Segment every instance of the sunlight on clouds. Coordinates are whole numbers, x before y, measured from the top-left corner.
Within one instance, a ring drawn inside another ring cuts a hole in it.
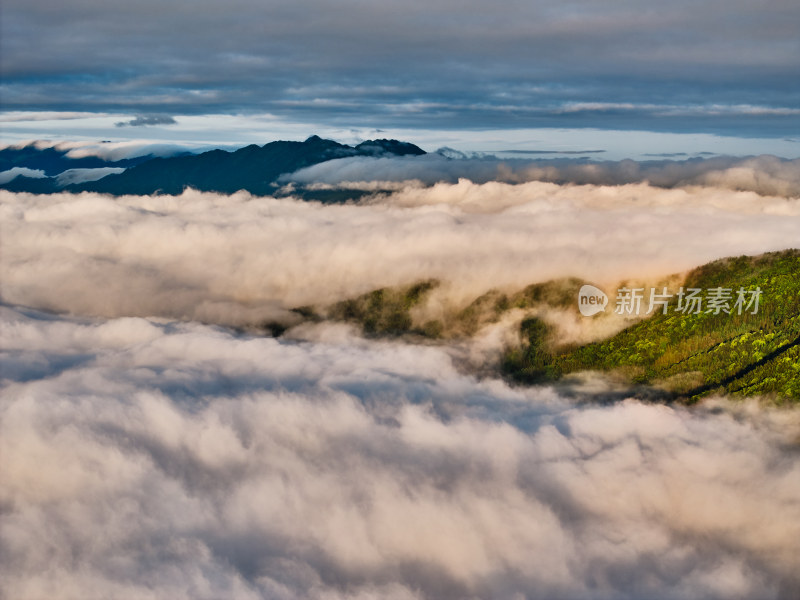
[[[342,300],[381,287],[408,284],[432,278],[446,282],[444,301],[457,305],[496,287],[517,289],[532,283],[573,275],[601,284],[614,284],[623,278],[657,279],[723,256],[757,253],[797,246],[800,205],[795,200],[708,188],[662,190],[642,184],[619,186],[562,186],[539,182],[512,185],[495,182],[476,184],[463,181],[423,188],[414,185],[364,205],[323,205],[290,199],[256,198],[242,192],[231,196],[189,191],[180,196],[109,197],[90,193],[41,196],[0,192],[3,246],[0,267],[5,302],[77,314],[111,316],[157,316],[192,319],[229,325],[245,325],[271,320],[292,320],[286,308]]]
[[[4,588],[12,597],[119,598],[332,598],[578,597],[789,597],[799,584],[792,559],[798,552],[800,475],[796,458],[798,413],[722,403],[695,410],[630,402],[575,405],[561,398],[557,388],[514,389],[494,379],[479,381],[455,370],[445,350],[340,336],[332,343],[289,342],[240,336],[195,324],[132,319],[75,320],[3,308],[4,384],[0,412],[0,450],[4,458],[2,565]]]

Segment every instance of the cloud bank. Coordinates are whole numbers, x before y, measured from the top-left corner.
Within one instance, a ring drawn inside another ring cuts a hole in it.
[[[290,199],[258,198],[242,193],[226,196],[188,191],[180,196],[110,198],[95,194],[37,196],[0,191],[0,277],[3,302],[74,314],[101,316],[159,316],[242,326],[286,317],[285,308],[338,301],[385,286],[404,285],[431,278],[446,282],[447,303],[470,301],[490,288],[519,289],[529,284],[572,275],[599,284],[615,284],[623,278],[656,278],[683,271],[720,257],[777,250],[799,245],[800,204],[796,200],[709,188],[663,190],[643,184],[620,186],[567,186],[538,182],[513,185],[495,182],[478,184],[465,181],[426,188],[411,185],[364,205],[324,205]]]
[[[393,186],[357,203],[326,205],[294,199],[188,192],[178,196],[33,195],[0,191],[0,555],[0,596],[17,599],[336,599],[554,598],[571,599],[795,598],[800,590],[795,558],[800,552],[800,412],[713,400],[692,408],[642,403],[599,376],[585,376],[546,387],[522,388],[464,373],[508,341],[511,322],[496,323],[469,344],[427,345],[361,339],[348,326],[308,322],[278,339],[247,335],[224,327],[294,319],[289,307],[335,302],[381,287],[440,278],[436,303],[457,306],[496,286],[517,289],[531,283],[573,275],[602,286],[626,278],[659,278],[720,257],[796,247],[800,241],[800,201],[792,197],[792,164],[763,157],[694,172],[652,169],[646,178],[696,179],[688,186],[616,182],[632,173],[565,163],[587,177],[610,177],[603,185],[526,181],[523,168],[508,171],[507,181],[428,181],[408,181],[410,167],[440,174],[457,162],[434,156],[430,161],[336,162],[325,184],[338,186],[375,165]],[[551,317],[582,335],[576,320],[554,311]],[[730,191],[734,181],[745,181],[749,191]]]
[[[635,161],[631,160],[594,162],[566,159],[537,160],[503,159],[488,156],[451,160],[446,149],[437,153],[416,157],[353,157],[328,161],[282,176],[281,181],[319,187],[325,185],[355,189],[379,189],[382,182],[400,183],[411,180],[427,185],[442,182],[455,183],[463,177],[479,184],[494,181],[513,183],[540,181],[564,184],[620,185],[645,182],[655,186],[668,188],[700,185],[738,191],[753,191],[763,195],[800,197],[800,159],[790,160],[767,155],[745,158],[724,156],[680,161],[668,160]]]
[[[799,413],[717,402],[694,410],[628,401],[613,404],[575,403],[556,388],[514,389],[493,379],[479,381],[456,371],[446,349],[361,340],[341,328],[323,327],[314,343],[247,337],[199,324],[128,318],[105,320],[74,319],[3,307],[0,450],[3,460],[0,581],[5,597],[82,599],[215,598],[510,598],[792,598],[800,590],[795,558],[800,550],[800,464],[798,454]]]

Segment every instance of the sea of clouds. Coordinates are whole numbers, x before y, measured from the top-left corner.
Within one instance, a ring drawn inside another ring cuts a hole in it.
[[[0,231],[3,241],[0,269],[3,302],[73,314],[99,316],[156,316],[242,326],[272,319],[287,319],[286,308],[334,302],[386,286],[404,285],[431,278],[447,282],[442,303],[460,304],[494,288],[519,289],[529,284],[572,275],[597,284],[613,285],[625,278],[654,280],[724,256],[761,253],[800,245],[800,203],[797,199],[705,187],[665,189],[642,183],[617,186],[563,185],[542,182],[478,184],[463,180],[423,187],[413,183],[360,204],[326,205],[287,198],[254,197],[246,193],[223,195],[189,190],[180,196],[128,196],[116,198],[92,193],[37,195],[0,191]]]
[[[356,204],[326,205],[294,199],[188,192],[178,196],[29,195],[0,191],[0,469],[0,598],[238,599],[641,598],[793,598],[800,594],[800,411],[715,399],[690,408],[637,401],[601,377],[588,375],[550,387],[520,388],[467,369],[460,344],[421,345],[402,340],[366,340],[341,323],[303,324],[279,339],[243,333],[239,328],[274,319],[291,322],[293,306],[329,303],[385,286],[440,278],[437,302],[457,306],[492,288],[519,289],[531,283],[572,275],[602,285],[630,278],[653,281],[723,256],[758,253],[800,246],[800,203],[790,195],[732,191],[725,186],[572,185],[458,181],[427,186],[407,181]]]
[[[0,579],[7,598],[143,599],[288,598],[792,598],[800,591],[796,560],[800,535],[800,413],[717,401],[692,409],[628,401],[603,403],[597,386],[519,388],[458,372],[446,348],[363,340],[340,326],[321,325],[313,339],[298,341],[238,335],[226,329],[192,323],[140,318],[80,319],[6,307],[2,309],[4,363],[0,442],[3,469]]]

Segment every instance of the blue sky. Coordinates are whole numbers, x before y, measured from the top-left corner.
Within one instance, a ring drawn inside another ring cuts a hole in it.
[[[263,142],[280,137],[301,138],[316,132],[356,138],[384,131],[408,133],[423,142],[492,150],[490,141],[503,138],[531,149],[537,131],[640,131],[753,140],[754,152],[769,151],[785,156],[800,155],[800,5],[790,0],[687,2],[569,0],[558,2],[415,1],[305,0],[290,2],[239,0],[225,3],[197,0],[191,2],[80,0],[61,3],[39,0],[4,0],[1,43],[3,135],[5,139],[88,137],[119,140],[145,138],[216,144],[250,142],[249,130],[257,133]],[[580,147],[555,134],[546,140],[574,149]],[[614,134],[611,147],[639,138]],[[718,151],[713,148],[686,144],[689,151]],[[666,139],[654,137],[651,150],[669,152],[657,144]]]

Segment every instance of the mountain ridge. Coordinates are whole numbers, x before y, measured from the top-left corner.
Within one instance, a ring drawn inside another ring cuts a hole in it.
[[[331,306],[296,307],[294,311],[302,321],[330,320],[348,322],[360,328],[365,337],[407,337],[411,342],[434,343],[441,339],[468,339],[489,324],[497,323],[512,310],[525,312],[518,326],[520,345],[512,344],[504,350],[498,370],[512,382],[524,385],[555,383],[579,372],[592,371],[608,373],[629,393],[633,386],[646,397],[691,403],[714,393],[733,397],[766,396],[780,403],[800,403],[800,282],[795,275],[800,271],[800,249],[788,249],[754,256],[732,256],[700,265],[673,283],[699,289],[759,289],[763,294],[757,311],[703,311],[685,314],[659,311],[612,334],[584,343],[562,343],[555,328],[539,316],[541,307],[576,311],[581,279],[567,278],[534,284],[514,292],[488,291],[461,309],[426,322],[416,320],[415,311],[442,282],[433,279],[404,286],[377,289]],[[263,327],[278,336],[282,328],[270,322]]]
[[[89,191],[114,195],[179,194],[188,188],[211,192],[232,193],[242,190],[258,195],[274,194],[280,187],[275,181],[281,175],[333,159],[360,156],[371,157],[388,155],[395,156],[419,156],[427,153],[412,143],[390,139],[367,140],[351,147],[313,134],[303,142],[289,141],[274,141],[260,146],[253,144],[231,151],[216,149],[201,153],[166,157],[151,157],[133,164],[122,173],[110,174],[95,180],[59,186],[54,177],[31,178],[21,174],[0,186],[10,191],[26,191],[34,193],[75,192]],[[100,165],[99,161],[89,161],[93,168]],[[116,163],[103,162],[101,166],[116,166]],[[64,156],[58,164],[63,166]]]

